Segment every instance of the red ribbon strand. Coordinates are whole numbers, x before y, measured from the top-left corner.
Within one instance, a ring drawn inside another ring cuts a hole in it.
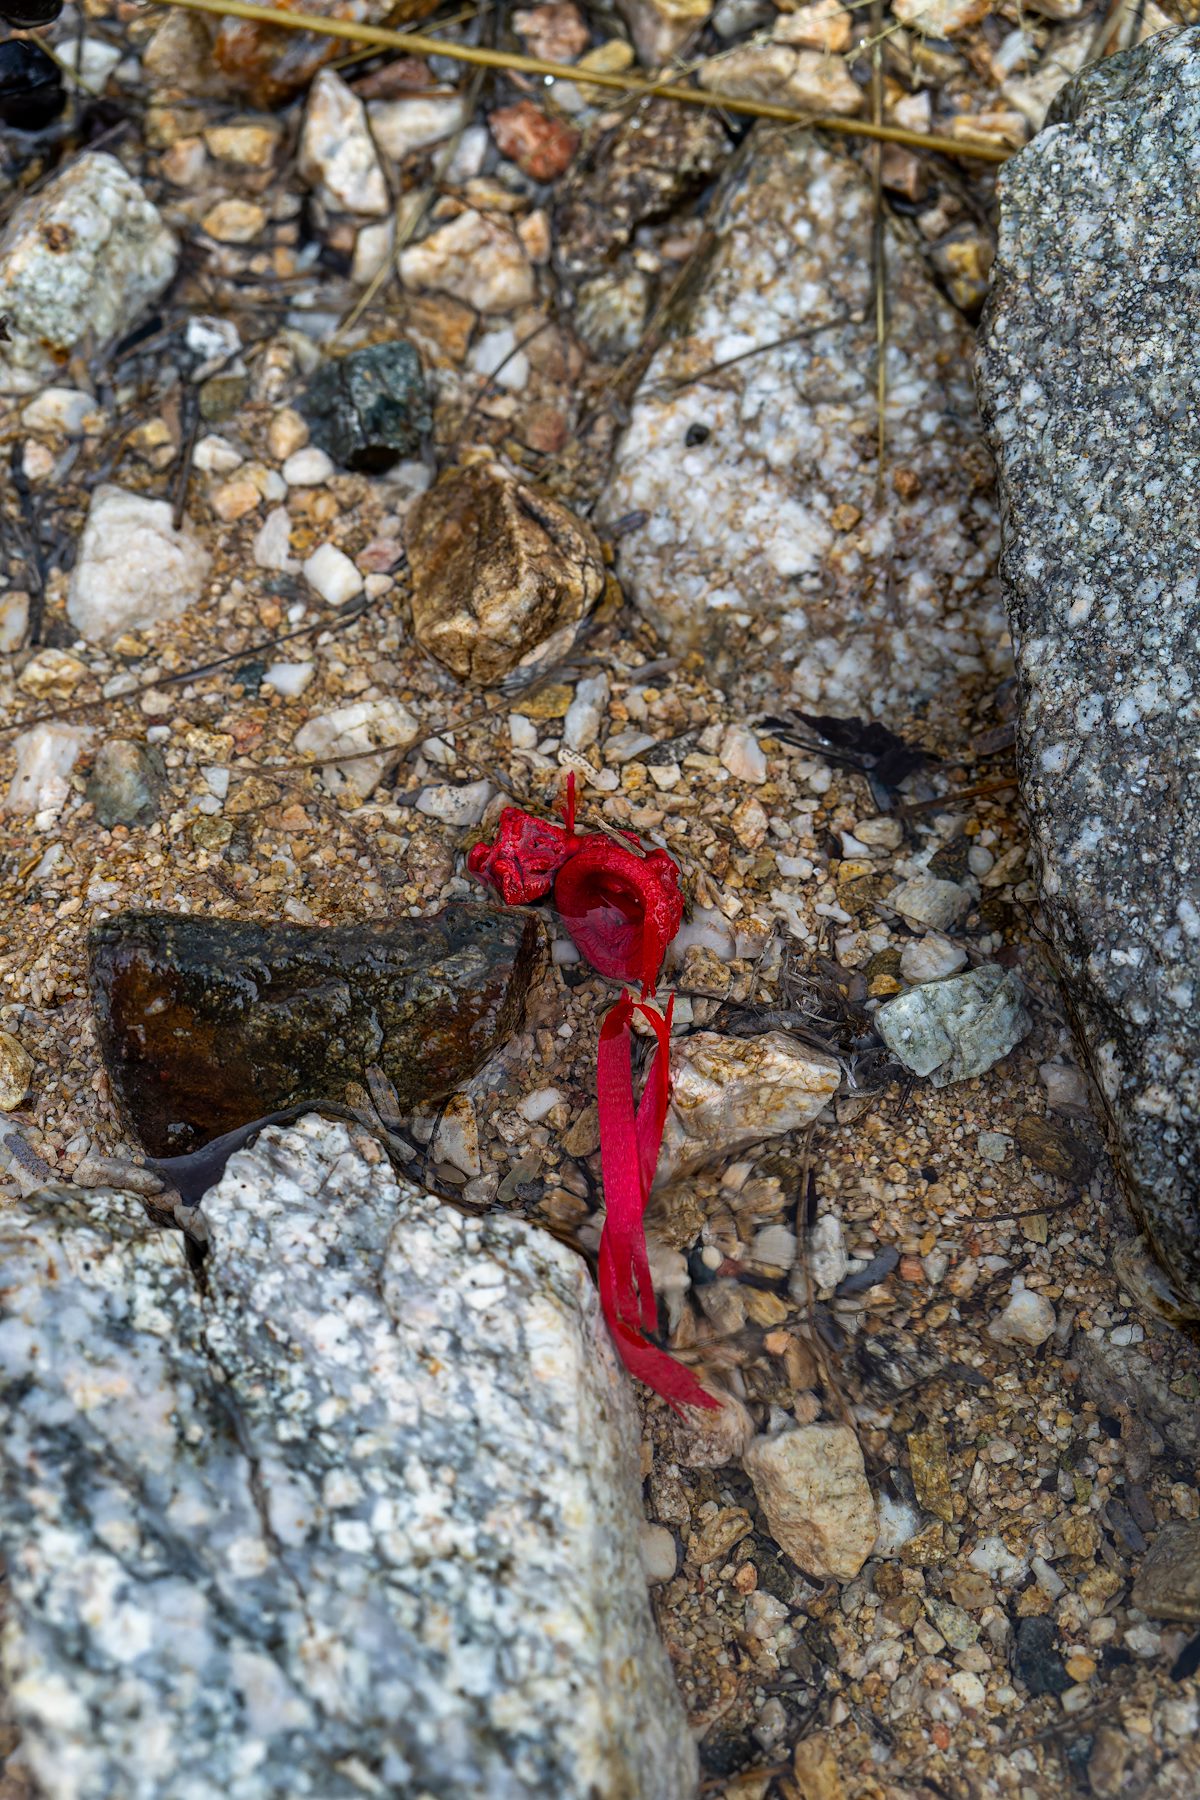
[[[575,776],[568,781],[564,828],[538,820],[516,808],[504,809],[494,845],[475,845],[467,867],[509,904],[527,904],[553,893],[555,906],[582,955],[603,975],[640,983],[641,999],[624,993],[602,1021],[596,1065],[601,1159],[607,1213],[599,1250],[599,1288],[604,1315],[627,1369],[680,1411],[686,1405],[713,1409],[720,1405],[684,1366],[648,1339],[659,1327],[644,1230],[644,1215],[662,1142],[670,1091],[669,1057],[673,996],[662,1014],[649,1004],[667,948],[683,918],[678,868],[664,850],[642,851],[635,835],[625,834],[633,849],[601,835],[575,832]],[[637,1012],[649,1023],[657,1041],[639,1105],[635,1109],[632,1067],[632,1024]]]

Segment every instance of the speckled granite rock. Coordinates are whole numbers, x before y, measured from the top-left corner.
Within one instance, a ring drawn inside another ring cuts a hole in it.
[[[717,215],[719,243],[684,332],[660,349],[642,382],[598,516],[614,520],[644,509],[647,522],[621,537],[618,573],[635,602],[675,650],[700,646],[726,681],[767,660],[771,704],[790,699],[824,712],[895,716],[924,699],[952,707],[961,675],[1004,665],[1003,620],[994,572],[997,528],[988,460],[975,417],[966,327],[936,290],[918,253],[897,237],[889,239],[888,485],[881,505],[876,496],[875,354],[870,245],[874,209],[870,181],[857,162],[806,134],[763,132]]]
[[[115,157],[103,152],[87,152],[68,165],[41,192],[17,206],[0,242],[0,310],[7,318],[8,336],[0,348],[0,393],[24,393],[37,390],[58,373],[81,339],[91,331],[99,345],[136,321],[141,310],[164,290],[175,272],[178,244],[141,188]]]
[[[1162,36],[1079,77],[1059,99],[1059,117],[1003,174],[999,256],[978,359],[981,399],[999,466],[1007,527],[1002,565],[1022,686],[1020,730],[1024,797],[1037,851],[1047,920],[1076,1034],[1105,1104],[1115,1163],[1155,1250],[1200,1313],[1200,806],[1190,781],[1200,749],[1200,695],[1194,651],[1200,616],[1195,547],[1200,534],[1200,342],[1194,328],[1195,273],[1200,245],[1200,28]]]
[[[40,1193],[0,1213],[0,1371],[7,1419],[0,1456],[0,1537],[11,1584],[3,1668],[27,1756],[49,1800],[339,1800],[366,1794],[502,1800],[541,1796],[691,1800],[696,1756],[654,1627],[638,1558],[635,1409],[605,1337],[584,1264],[514,1219],[468,1219],[371,1165],[342,1126],[311,1117],[237,1155],[204,1203],[211,1245],[205,1299],[186,1272],[180,1239],[149,1230],[139,1202],[127,1195]]]

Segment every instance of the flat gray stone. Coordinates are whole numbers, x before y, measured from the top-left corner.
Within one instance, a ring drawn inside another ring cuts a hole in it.
[[[1000,245],[978,361],[980,400],[998,462],[1005,528],[1002,568],[1021,684],[1020,739],[1023,796],[1036,846],[1047,925],[1080,1049],[1102,1094],[1116,1167],[1154,1249],[1200,1317],[1200,691],[1196,647],[1200,624],[1200,336],[1195,329],[1200,260],[1200,28],[1164,34],[1077,77],[1055,103],[1058,118],[1002,172]]]
[[[991,471],[970,389],[970,330],[937,290],[918,249],[888,228],[889,307],[886,493],[876,493],[876,351],[871,245],[876,210],[870,180],[859,161],[804,132],[757,130],[711,215],[717,243],[685,323],[656,353],[639,387],[598,516],[648,515],[621,536],[617,565],[625,591],[675,651],[701,649],[722,681],[754,682],[771,705],[790,700],[816,711],[896,719],[919,703],[954,719],[964,684],[1010,672],[996,564],[998,528]]]
[[[124,1194],[42,1191],[0,1213],[0,1374],[7,1422],[0,1450],[0,1541],[10,1577],[3,1673],[34,1776],[48,1800],[339,1800],[377,1795],[448,1799],[692,1800],[697,1755],[652,1619],[639,1557],[636,1408],[606,1339],[585,1265],[553,1240],[510,1218],[467,1218],[371,1164],[343,1126],[310,1117],[238,1154],[202,1204],[211,1243],[205,1296],[185,1266],[181,1238],[150,1229],[138,1201]]]

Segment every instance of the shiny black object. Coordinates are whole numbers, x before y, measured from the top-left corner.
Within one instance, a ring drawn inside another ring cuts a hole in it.
[[[44,130],[61,114],[65,106],[66,96],[60,72],[53,61],[39,45],[27,40],[11,39],[0,44],[0,123],[15,130],[34,132]]]

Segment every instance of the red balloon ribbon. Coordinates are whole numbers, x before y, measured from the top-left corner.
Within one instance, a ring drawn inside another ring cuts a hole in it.
[[[627,1368],[679,1411],[685,1406],[719,1407],[688,1369],[648,1339],[659,1327],[644,1231],[644,1216],[661,1145],[670,1091],[669,1054],[673,996],[664,1015],[645,1002],[653,994],[666,949],[682,922],[683,905],[677,866],[664,850],[643,851],[635,834],[623,833],[632,848],[604,835],[575,832],[575,779],[569,776],[563,828],[509,807],[502,813],[495,842],[473,847],[467,867],[509,904],[528,904],[553,892],[555,905],[580,953],[602,974],[640,983],[640,1000],[625,992],[602,1021],[597,1062],[598,1113],[606,1214],[599,1252],[599,1289],[605,1318]],[[640,1102],[635,1109],[632,1070],[632,1022],[637,1012],[650,1024],[657,1041]]]

